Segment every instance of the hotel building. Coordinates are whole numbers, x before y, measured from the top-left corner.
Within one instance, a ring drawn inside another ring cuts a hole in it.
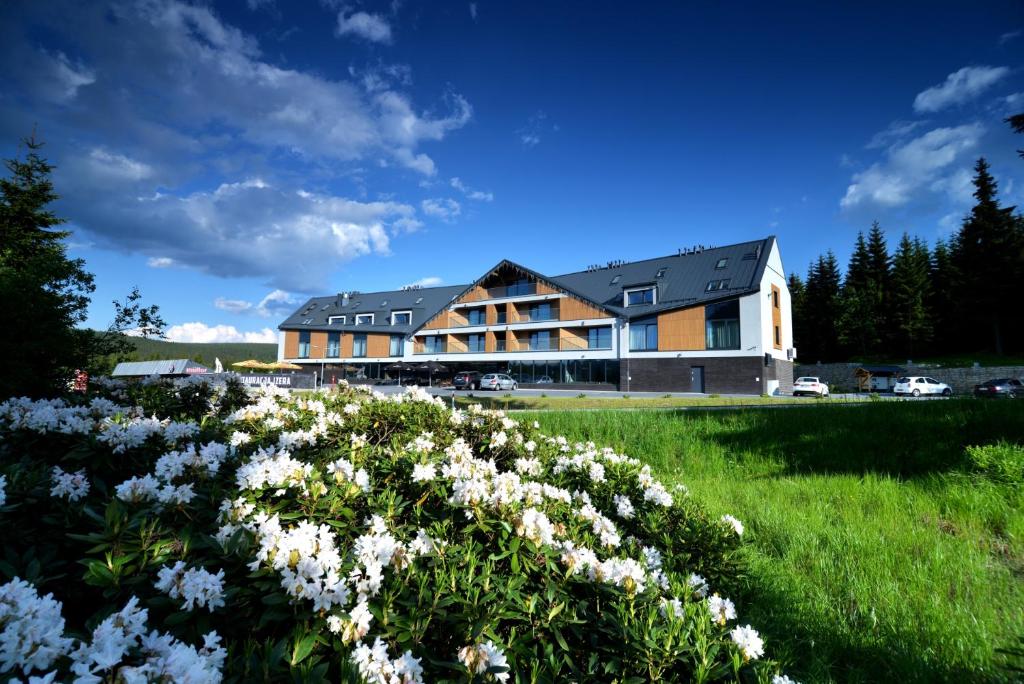
[[[351,292],[310,299],[280,325],[278,357],[323,373],[324,380],[375,381],[399,376],[386,367],[399,362],[421,367],[430,361],[451,371],[507,372],[523,387],[758,394],[791,391],[795,352],[793,348],[790,297],[775,237],[722,247],[683,249],[673,255],[631,262],[617,261],[562,275],[548,276],[504,259],[471,284],[367,293]]]

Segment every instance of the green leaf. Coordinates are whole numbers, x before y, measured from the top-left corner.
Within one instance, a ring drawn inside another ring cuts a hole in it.
[[[292,652],[291,661],[291,665],[296,665],[310,655],[316,643],[316,633],[310,633],[295,642]]]

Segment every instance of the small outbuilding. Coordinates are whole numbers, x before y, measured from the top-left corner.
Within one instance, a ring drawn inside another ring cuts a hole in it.
[[[864,365],[856,369],[854,373],[857,380],[858,390],[862,392],[884,392],[891,391],[895,385],[897,378],[905,374],[907,369],[894,365]]]
[[[191,375],[210,373],[208,368],[189,359],[175,359],[171,360],[140,361],[136,362],[122,362],[116,365],[111,377],[148,377],[154,375],[166,377],[181,377]]]

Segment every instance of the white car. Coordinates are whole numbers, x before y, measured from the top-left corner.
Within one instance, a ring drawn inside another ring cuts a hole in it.
[[[516,390],[518,386],[517,382],[511,377],[505,374],[487,374],[482,377],[480,381],[480,389],[490,389],[495,391],[502,390]]]
[[[811,376],[803,376],[797,378],[794,383],[792,392],[793,396],[813,395],[822,398],[827,398],[829,395],[829,388],[827,384],[820,381],[820,378]]]
[[[952,388],[947,384],[929,377],[921,376],[907,376],[898,378],[893,391],[898,396],[913,396],[915,397],[927,395],[952,396]]]

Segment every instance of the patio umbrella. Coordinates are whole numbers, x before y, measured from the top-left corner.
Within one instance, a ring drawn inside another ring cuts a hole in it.
[[[290,370],[302,370],[302,366],[292,363],[284,361],[278,361],[273,363],[265,364],[265,367],[269,369]]]
[[[428,371],[428,385],[432,387],[432,375],[436,372],[442,373],[448,371],[448,367],[435,361],[429,361],[422,367]]]
[[[233,366],[242,368],[253,369],[262,369],[264,370],[268,368],[269,365],[254,359],[249,359],[251,360],[247,360],[230,364]]]
[[[397,371],[399,374],[399,385],[401,385],[402,379],[400,374],[404,371],[410,371],[415,370],[415,367],[407,363],[401,361],[389,365],[385,367],[385,370],[390,371]]]

